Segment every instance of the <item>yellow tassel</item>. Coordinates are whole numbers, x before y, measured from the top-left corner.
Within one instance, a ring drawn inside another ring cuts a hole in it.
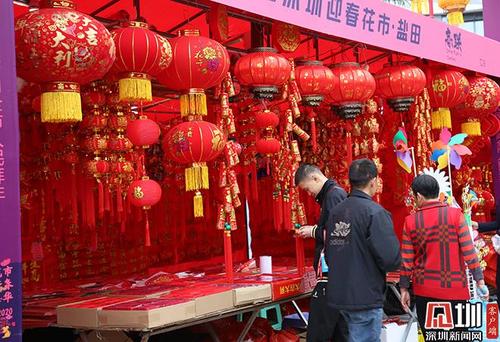
[[[55,123],[74,122],[82,120],[82,113],[81,98],[78,92],[59,91],[43,92],[41,98],[41,121],[48,123]]]
[[[478,121],[469,121],[461,124],[461,132],[466,133],[470,136],[481,136],[481,123]]]
[[[151,82],[148,78],[144,78],[128,77],[119,80],[119,97],[120,101],[129,102],[139,102],[141,101],[148,102],[152,101],[152,87]]]
[[[445,127],[448,128],[452,128],[451,117],[451,113],[449,109],[447,108],[440,108],[436,111],[433,111],[431,115],[432,127],[432,129],[437,129],[437,130],[441,129]]]
[[[203,198],[201,193],[197,191],[193,199],[194,211],[194,217],[198,218],[204,216],[203,203]]]
[[[452,12],[449,12],[447,16],[448,20],[448,24],[451,25],[456,26],[460,25],[464,23],[464,19],[463,14],[461,11],[456,11]]]
[[[185,179],[186,191],[193,191],[203,189],[209,189],[209,179],[208,168],[205,163],[196,163],[191,167],[185,169]]]
[[[183,117],[191,115],[200,115],[207,116],[207,102],[205,93],[201,90],[198,89],[194,91],[191,91],[187,94],[182,94],[180,97],[180,106],[181,116]]]
[[[411,7],[413,12],[416,12],[420,14],[428,15],[429,13],[429,7],[428,0],[412,0],[412,2]]]

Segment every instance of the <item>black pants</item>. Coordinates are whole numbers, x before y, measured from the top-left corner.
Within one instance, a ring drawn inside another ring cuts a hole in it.
[[[426,334],[427,330],[425,329],[427,302],[450,302],[453,309],[457,303],[465,303],[465,300],[448,300],[440,299],[425,297],[416,296],[415,299],[416,308],[418,321],[424,338],[427,342]],[[455,323],[457,320],[456,311],[452,309],[453,319]],[[460,329],[456,328],[452,330],[455,331],[468,330],[466,329]]]
[[[331,341],[338,342],[348,342],[348,332],[347,323],[338,310],[333,309],[327,305],[327,282],[318,282],[313,292],[310,305],[310,310],[308,323],[307,342],[327,342]]]

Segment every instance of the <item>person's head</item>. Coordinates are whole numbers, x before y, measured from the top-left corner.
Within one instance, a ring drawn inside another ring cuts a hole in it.
[[[378,186],[377,179],[378,173],[377,168],[375,164],[372,160],[368,159],[359,159],[352,162],[349,169],[349,179],[352,189],[360,190],[366,193],[371,196],[373,196],[376,194]]]
[[[321,171],[317,166],[309,164],[302,164],[295,173],[295,185],[305,191],[310,195],[314,197],[318,195],[327,180],[327,178]]]
[[[425,174],[421,174],[414,179],[411,186],[413,192],[415,197],[417,206],[422,206],[426,202],[430,200],[436,200],[439,198],[440,190],[438,182],[434,177]]]

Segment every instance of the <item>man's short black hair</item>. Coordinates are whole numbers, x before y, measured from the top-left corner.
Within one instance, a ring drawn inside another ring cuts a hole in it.
[[[414,179],[411,186],[412,190],[416,196],[417,192],[427,199],[434,199],[439,197],[440,190],[438,181],[434,177],[425,174],[421,174]]]
[[[304,179],[310,175],[315,173],[320,174],[322,174],[321,170],[315,165],[309,164],[301,164],[295,173],[295,186],[298,186]]]
[[[350,183],[353,188],[365,188],[371,180],[377,177],[378,173],[377,168],[375,164],[372,160],[368,159],[360,159],[353,161],[349,168],[349,179]]]

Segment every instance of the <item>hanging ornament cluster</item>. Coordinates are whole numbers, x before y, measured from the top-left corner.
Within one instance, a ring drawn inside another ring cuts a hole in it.
[[[119,78],[119,100],[133,103],[146,102],[152,101],[152,93],[151,78],[156,77],[161,73],[165,71],[172,59],[172,52],[170,44],[167,39],[154,32],[149,29],[147,24],[143,22],[135,21],[124,23],[122,27],[111,32],[116,48],[116,59],[111,71]]]
[[[401,64],[403,65],[387,65],[378,73],[375,76],[377,87],[377,91],[382,97],[386,98],[389,105],[395,112],[407,112],[415,101],[415,98],[424,90],[426,83],[425,73],[419,68],[409,64],[407,65]]]
[[[339,86],[335,87],[328,97],[328,102],[332,104],[335,112],[343,118],[348,119],[353,119],[362,112],[364,103],[373,96],[376,88],[376,83],[374,77],[366,69],[361,67],[358,63],[342,63],[334,66],[332,72],[339,81]]]
[[[432,129],[439,130],[443,128],[451,128],[452,125],[450,108],[457,106],[459,104],[463,103],[469,90],[469,83],[466,77],[460,72],[452,70],[445,70],[434,73],[428,81],[428,87],[430,103],[433,108],[432,117]]]
[[[463,13],[471,0],[438,0],[438,4],[440,8],[447,12],[447,16],[448,22],[451,25],[457,26],[464,23]]]
[[[17,71],[19,76],[29,81],[42,84],[41,107],[41,122],[73,122],[82,120],[82,109],[80,93],[80,85],[102,78],[111,67],[115,59],[115,45],[110,34],[103,24],[91,17],[75,10],[75,3],[71,0],[60,1],[54,0],[41,1],[41,6],[39,10],[29,12],[17,19],[15,23]]]

